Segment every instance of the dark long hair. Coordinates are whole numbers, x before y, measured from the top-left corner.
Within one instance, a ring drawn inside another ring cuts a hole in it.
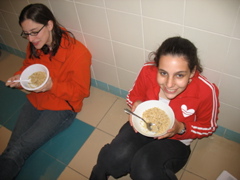
[[[158,67],[161,56],[166,55],[173,55],[182,56],[187,60],[188,64],[188,66],[191,72],[193,71],[195,67],[199,72],[202,72],[203,70],[199,59],[197,53],[197,49],[194,45],[193,43],[186,39],[179,37],[173,37],[166,39],[153,55],[155,55],[154,60],[156,64],[157,68]]]
[[[52,49],[51,54],[49,48],[46,44],[41,48],[41,49],[44,54],[46,54],[50,53],[51,56],[54,56],[57,52],[61,42],[61,38],[63,37],[68,39],[69,41],[69,35],[70,35],[74,38],[73,34],[65,29],[61,28],[62,27],[55,18],[53,14],[49,9],[48,7],[42,4],[38,3],[34,4],[30,4],[25,7],[21,12],[19,18],[19,24],[21,27],[21,23],[25,20],[29,19],[35,22],[45,25],[47,25],[49,20],[53,21],[52,38],[52,43],[51,45]],[[30,57],[28,58],[39,58],[39,54],[37,50],[33,45],[34,44],[30,43]]]

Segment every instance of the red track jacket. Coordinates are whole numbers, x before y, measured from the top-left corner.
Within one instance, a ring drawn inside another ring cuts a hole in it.
[[[211,135],[215,131],[217,126],[216,122],[218,118],[219,106],[219,102],[218,97],[219,93],[218,89],[215,85],[211,83],[203,76],[197,71],[192,79],[191,83],[187,87],[183,92],[169,102],[170,107],[173,109],[176,120],[186,123],[186,132],[182,135],[177,134],[170,139],[180,140],[188,145],[192,140],[192,139],[205,137]],[[134,102],[138,100],[142,101],[153,100],[159,100],[160,85],[157,82],[157,76],[158,70],[153,62],[149,62],[144,65],[137,78],[133,87],[129,92],[127,99],[127,104],[131,107]]]

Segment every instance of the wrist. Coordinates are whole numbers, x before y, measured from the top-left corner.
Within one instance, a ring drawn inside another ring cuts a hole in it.
[[[183,135],[186,131],[186,127],[185,123],[182,122],[182,126],[179,132],[178,133],[179,135]]]

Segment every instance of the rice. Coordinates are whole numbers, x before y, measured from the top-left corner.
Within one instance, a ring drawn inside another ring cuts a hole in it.
[[[46,73],[41,71],[37,71],[39,72],[35,72],[31,75],[30,75],[28,79],[30,79],[30,81],[29,86],[33,88],[40,86],[46,79],[47,77]]]
[[[144,111],[142,115],[142,118],[146,120],[148,122],[154,123],[156,126],[156,130],[152,130],[157,134],[161,134],[165,133],[168,129],[170,125],[170,119],[166,113],[162,110],[159,108],[155,107]],[[147,129],[145,122],[143,127]]]

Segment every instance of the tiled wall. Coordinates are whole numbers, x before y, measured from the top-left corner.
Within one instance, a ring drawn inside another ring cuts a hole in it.
[[[90,50],[93,56],[92,71],[92,85],[123,97],[131,87],[141,67],[148,57],[148,53],[154,50],[167,38],[171,36],[182,36],[191,40],[199,48],[199,55],[205,68],[204,73],[212,82],[216,83],[220,90],[220,99],[221,105],[218,124],[220,125],[219,131],[224,134],[228,131],[239,134],[240,130],[240,60],[240,0],[40,0],[53,11],[59,22],[75,34],[76,38],[85,44]],[[0,43],[2,48],[23,57],[27,42],[20,37],[21,29],[18,24],[18,16],[22,8],[29,3],[35,3],[40,1],[34,0],[0,0]]]

